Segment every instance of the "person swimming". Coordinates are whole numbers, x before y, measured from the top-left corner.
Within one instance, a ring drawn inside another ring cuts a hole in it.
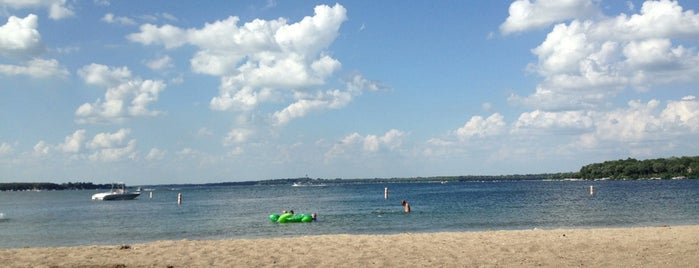
[[[403,199],[401,203],[404,208],[405,213],[410,213],[411,211],[410,205],[404,200]]]

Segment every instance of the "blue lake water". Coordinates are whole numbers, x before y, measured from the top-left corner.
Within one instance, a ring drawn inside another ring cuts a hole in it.
[[[699,224],[699,180],[641,180],[637,181],[509,181],[487,182],[330,184],[326,186],[293,187],[289,185],[267,186],[238,186],[184,187],[177,189],[155,187],[152,199],[146,191],[137,200],[123,201],[91,201],[91,196],[95,191],[0,192],[0,247],[32,247],[138,243],[158,240],[256,238],[328,234],[387,234],[409,232],[466,231],[484,230],[619,227]],[[298,213],[318,212],[318,222],[277,224],[269,221],[268,215],[291,209]],[[413,212],[405,215],[399,202],[405,198],[411,205]],[[183,204],[177,205],[178,192],[183,196]],[[590,196],[589,185],[594,185],[595,194]],[[386,186],[389,191],[388,199],[383,198]]]

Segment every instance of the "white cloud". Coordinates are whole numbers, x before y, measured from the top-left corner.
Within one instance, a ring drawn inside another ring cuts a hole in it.
[[[232,16],[224,20],[207,23],[201,28],[182,29],[168,24],[161,26],[149,24],[142,25],[139,32],[126,36],[130,41],[148,45],[159,45],[171,50],[185,45],[194,46],[197,50],[190,62],[192,70],[197,73],[219,76],[221,80],[219,95],[210,100],[210,109],[218,110],[251,111],[262,103],[273,100],[280,101],[286,97],[293,96],[288,106],[282,110],[274,113],[275,123],[284,124],[292,119],[304,116],[314,110],[342,107],[358,93],[333,90],[326,90],[316,94],[308,94],[304,91],[318,91],[317,87],[325,85],[328,79],[342,67],[341,63],[329,55],[325,51],[336,38],[341,24],[347,19],[345,8],[338,4],[331,7],[323,5],[316,6],[314,15],[305,17],[297,23],[287,23],[286,19],[268,20],[258,19],[239,25],[239,18]]]
[[[71,135],[66,137],[64,142],[54,147],[63,152],[70,154],[78,159],[84,158],[93,161],[108,162],[126,159],[136,159],[137,156],[135,140],[125,141],[130,132],[130,129],[121,129],[114,133],[99,133],[89,140],[86,139],[86,130],[82,129],[76,131]],[[39,156],[48,155],[53,147],[47,144],[42,140],[34,146],[34,154]]]
[[[83,123],[110,122],[119,122],[123,120],[128,116],[136,117],[141,116],[155,116],[161,113],[157,111],[150,110],[148,106],[152,103],[158,100],[159,94],[166,86],[165,82],[158,80],[143,80],[139,78],[132,78],[131,73],[126,67],[114,68],[93,63],[80,69],[78,73],[84,80],[88,84],[110,87],[106,90],[104,102],[100,98],[92,103],[84,103],[76,110],[75,114],[79,117],[78,122]]]
[[[122,147],[118,147],[102,148],[95,151],[87,157],[90,161],[108,162],[118,161],[120,160],[129,159],[133,160],[136,159],[136,150],[135,148],[136,144],[135,140],[130,140],[127,145]]]
[[[656,116],[660,102],[656,100],[652,100],[645,103],[638,101],[630,101],[627,108],[601,113],[597,115],[595,127],[591,137],[597,142],[604,141],[612,141],[620,143],[618,144],[638,143],[658,138],[662,135],[669,135],[677,134],[668,132],[668,126],[665,126],[657,115]],[[590,139],[589,135],[586,139]]]
[[[102,17],[102,21],[106,22],[110,24],[132,25],[136,25],[136,23],[133,19],[126,17],[115,16],[115,15],[111,13],[107,13]]]
[[[34,155],[42,156],[49,155],[52,149],[52,146],[43,141],[44,140],[40,141],[33,147],[33,151]]]
[[[23,18],[19,18],[14,16],[10,16],[6,24],[1,26],[0,27],[0,56],[10,57],[25,58],[35,56],[41,53],[43,49],[43,45],[41,40],[41,36],[38,30],[38,17],[32,13]]]
[[[130,133],[130,129],[121,129],[115,133],[100,133],[94,136],[92,140],[87,143],[87,148],[91,149],[95,149],[110,148],[116,146],[114,145],[122,144],[125,139]]]
[[[166,12],[164,13],[159,13],[156,15],[166,20],[171,21],[178,21],[178,18],[172,14]]]
[[[8,155],[12,153],[14,150],[13,146],[12,145],[5,142],[1,142],[3,143],[0,143],[0,156]]]
[[[346,83],[347,91],[337,90],[330,90],[323,92],[319,92],[314,95],[298,92],[294,95],[297,101],[291,104],[282,110],[274,113],[275,124],[282,125],[286,124],[294,119],[303,117],[312,112],[330,109],[339,109],[344,107],[357,96],[361,95],[365,91],[376,91],[383,87],[376,82],[367,80],[360,75],[354,75]]]
[[[79,153],[83,145],[85,139],[85,135],[86,131],[84,129],[80,129],[75,131],[72,135],[66,137],[63,143],[57,146],[58,149],[65,153]]]
[[[376,81],[368,80],[361,75],[355,74],[350,77],[347,81],[345,81],[348,91],[355,95],[358,95],[365,91],[377,91],[385,88]]]
[[[625,14],[621,14],[616,17],[598,21],[599,26],[594,28],[593,35],[608,38],[614,38],[620,40],[632,40],[651,39],[661,37],[675,38],[676,37],[695,37],[699,31],[699,15],[691,10],[684,10],[677,1],[662,0],[664,1],[645,1],[642,6],[640,13],[629,16]]]
[[[509,15],[505,22],[500,27],[501,33],[506,34],[544,28],[554,23],[565,21],[570,19],[594,17],[599,15],[598,8],[594,0],[568,0],[564,1],[556,0],[516,0],[509,6]]]
[[[172,61],[172,58],[166,55],[159,58],[154,59],[146,62],[146,66],[153,70],[163,70],[168,69],[174,67],[174,65]]]
[[[35,58],[30,60],[24,65],[8,65],[0,64],[0,74],[3,74],[11,76],[20,75],[24,75],[37,78],[58,77],[64,78],[68,76],[69,72],[63,67],[54,59],[45,60],[43,59]]]
[[[664,103],[654,99],[645,102],[638,100],[630,101],[626,107],[590,110],[560,111],[552,111],[536,110],[522,113],[513,123],[505,122],[501,116],[492,115],[486,119],[475,115],[463,126],[441,137],[429,138],[419,150],[421,156],[437,161],[453,161],[458,158],[467,161],[501,163],[501,161],[520,162],[524,159],[548,162],[563,158],[579,158],[591,154],[601,158],[625,156],[645,157],[676,153],[679,147],[686,147],[681,150],[689,152],[697,148],[694,141],[699,131],[699,100],[694,96],[688,96],[678,100],[671,100]],[[362,136],[358,136],[350,142],[356,143]]]
[[[243,128],[236,128],[229,131],[223,142],[224,146],[232,146],[234,145],[243,143],[247,141],[254,133],[252,130]]]
[[[276,124],[283,125],[296,118],[302,117],[313,111],[316,111],[326,109],[338,109],[343,107],[352,100],[352,96],[349,92],[337,90],[332,90],[324,92],[320,92],[314,95],[298,94],[298,100],[294,103],[291,104],[282,110],[274,113],[273,118],[274,116]]]
[[[403,140],[406,135],[405,132],[395,129],[391,129],[381,136],[371,135],[362,136],[358,133],[353,133],[346,136],[338,143],[333,146],[325,155],[325,159],[328,160],[338,157],[343,156],[355,155],[359,153],[369,153],[371,154],[376,153],[384,149],[388,151],[396,151],[400,150],[403,143]]]
[[[304,17],[300,22],[281,26],[274,36],[276,43],[282,47],[282,50],[298,52],[305,52],[312,55],[318,53],[331,44],[337,35],[340,25],[347,19],[345,8],[337,4],[333,8],[325,5],[320,5],[315,7],[313,17]]]
[[[480,116],[473,116],[464,126],[460,128],[455,131],[456,136],[461,139],[465,139],[473,137],[485,137],[499,135],[505,130],[506,124],[504,121],[504,117],[498,113],[495,113],[485,119]]]
[[[91,149],[92,153],[88,155],[88,159],[92,161],[99,161],[108,162],[126,159],[136,159],[135,140],[130,140],[124,144],[127,137],[130,133],[130,129],[121,129],[114,133],[97,133],[90,141],[86,143],[86,148]]]
[[[145,158],[146,160],[151,161],[163,160],[165,158],[166,152],[166,151],[156,148],[152,148],[148,153]]]
[[[688,96],[679,101],[670,101],[662,112],[661,115],[662,120],[677,126],[681,128],[681,131],[688,131],[694,133],[699,133],[699,100],[697,100],[695,96]]]
[[[16,9],[46,8],[49,14],[49,18],[56,20],[65,18],[73,16],[74,12],[71,7],[67,5],[66,0],[0,0],[0,6],[7,6]]]
[[[131,41],[141,43],[147,45],[162,45],[169,49],[180,47],[186,43],[186,31],[171,25],[165,25],[160,27],[150,24],[145,24],[140,27],[140,33],[136,34],[131,34],[126,37]]]
[[[211,110],[224,110],[235,109],[245,111],[255,108],[260,101],[264,101],[266,96],[271,96],[268,94],[263,94],[269,91],[257,92],[251,87],[243,87],[236,90],[237,83],[234,81],[229,80],[225,81],[222,81],[222,92],[224,88],[231,88],[230,90],[226,90],[219,96],[212,99],[210,103]]]
[[[126,67],[114,68],[104,65],[92,63],[92,64],[84,66],[78,70],[78,75],[80,75],[87,84],[110,87],[115,86],[124,82],[131,78],[131,74],[130,70]]]
[[[530,131],[535,129],[539,129],[547,131],[575,131],[577,132],[592,129],[594,121],[592,117],[587,112],[581,111],[572,111],[550,112],[535,110],[536,111],[522,113],[518,119],[514,124],[513,128],[517,131]]]
[[[654,86],[670,83],[699,81],[699,55],[696,48],[687,48],[682,44],[673,44],[673,38],[696,37],[699,33],[699,16],[690,10],[684,11],[678,3],[673,1],[648,1],[643,4],[641,13],[630,16],[623,14],[609,18],[596,18],[583,21],[575,19],[569,23],[556,25],[541,44],[531,51],[538,57],[538,62],[530,65],[528,69],[537,73],[544,78],[532,95],[524,97],[514,95],[510,97],[510,102],[545,110],[570,110],[599,108],[628,87],[646,90]]]

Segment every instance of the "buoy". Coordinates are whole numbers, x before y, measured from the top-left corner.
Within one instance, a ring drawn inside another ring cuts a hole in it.
[[[594,186],[592,185],[590,185],[590,195],[594,195]]]
[[[150,192],[149,194],[149,198],[152,199],[153,195],[153,192]]]
[[[182,194],[180,193],[178,193],[178,202],[177,200],[178,204],[179,206],[182,202]]]
[[[389,188],[385,187],[384,196],[385,199],[388,199],[388,189]]]

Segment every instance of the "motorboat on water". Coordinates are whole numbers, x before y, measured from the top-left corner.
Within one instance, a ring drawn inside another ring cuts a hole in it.
[[[326,184],[320,183],[303,182],[295,182],[291,185],[294,187],[300,187],[317,186],[326,186]]]
[[[99,193],[92,195],[92,200],[130,200],[134,199],[140,195],[140,192],[129,192],[126,188],[125,184],[123,182],[115,187],[113,183],[112,188],[109,192],[105,192]]]

